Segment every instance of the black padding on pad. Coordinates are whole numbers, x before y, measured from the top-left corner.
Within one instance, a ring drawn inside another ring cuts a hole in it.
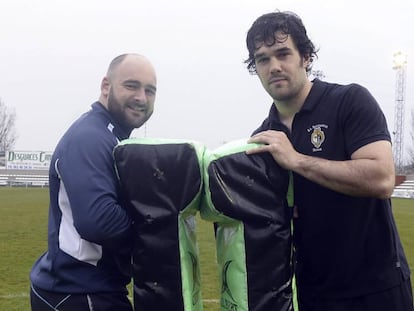
[[[290,281],[292,276],[291,269],[291,208],[288,207],[286,197],[289,181],[289,175],[287,171],[279,167],[269,154],[248,155],[244,152],[238,152],[212,161],[207,168],[209,177],[209,188],[213,205],[216,210],[233,219],[241,221],[244,225],[245,245],[248,286],[248,298],[249,310],[265,311],[270,310],[290,310],[292,301]]]
[[[178,231],[178,213],[184,209],[199,195],[202,182],[199,161],[192,144],[161,144],[157,145],[137,144],[118,145],[114,151],[115,162],[119,177],[122,196],[134,222],[133,227],[134,240],[133,257],[134,298],[136,311],[161,310],[184,310],[183,304]]]

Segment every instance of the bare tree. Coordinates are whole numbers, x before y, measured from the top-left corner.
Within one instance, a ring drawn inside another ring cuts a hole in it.
[[[14,109],[10,109],[0,98],[0,154],[4,154],[4,152],[11,149],[14,145],[17,139],[17,134],[15,126],[16,122],[16,114]]]

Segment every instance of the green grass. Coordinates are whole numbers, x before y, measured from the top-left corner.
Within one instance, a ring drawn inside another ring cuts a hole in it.
[[[30,310],[28,302],[29,282],[28,277],[30,268],[35,260],[44,250],[46,246],[47,214],[47,189],[2,188],[0,188],[0,271],[0,310]]]
[[[0,187],[0,285],[0,311],[25,311],[30,310],[29,299],[29,272],[36,259],[46,250],[47,242],[48,188],[8,188]],[[213,227],[211,223],[198,219],[198,234],[200,245],[200,263],[202,271],[202,287],[205,311],[218,310],[218,275],[215,266],[216,257]]]
[[[393,211],[402,243],[412,272],[414,268],[414,199],[393,199]],[[414,277],[412,277],[412,284],[413,282]],[[413,292],[414,294],[414,287]]]
[[[15,311],[25,311],[30,310],[29,303],[29,272],[34,262],[46,249],[47,231],[48,197],[48,188],[0,188],[0,285],[0,310]],[[218,276],[215,263],[216,253],[212,224],[198,219],[198,232],[202,281],[202,291],[205,311],[219,310],[218,301],[219,295]],[[393,199],[394,213],[399,231],[410,266],[414,268],[414,200],[402,199]]]

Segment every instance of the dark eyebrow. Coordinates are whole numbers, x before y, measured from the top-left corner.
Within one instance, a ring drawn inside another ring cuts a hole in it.
[[[155,86],[151,85],[149,85],[145,86],[155,92],[157,91],[157,88]]]
[[[286,52],[290,52],[293,50],[289,47],[279,47],[281,48],[276,48],[274,51],[274,53]],[[254,59],[266,56],[266,53],[257,53],[259,54],[254,54],[254,58],[256,58]]]
[[[130,79],[128,80],[123,81],[123,84],[132,84],[140,86],[142,86],[142,83],[141,82],[137,80]],[[154,91],[155,93],[156,91],[157,90],[155,86],[150,84],[151,85],[146,85],[143,87],[148,88]]]
[[[128,79],[130,80],[125,80],[121,83],[124,84],[130,84],[141,85],[141,82],[140,82],[136,80]]]
[[[288,52],[292,51],[292,49],[288,47],[282,47],[278,49],[276,49],[276,52]]]
[[[255,59],[258,58],[265,56],[265,53],[257,53],[259,54],[254,54],[254,57]]]

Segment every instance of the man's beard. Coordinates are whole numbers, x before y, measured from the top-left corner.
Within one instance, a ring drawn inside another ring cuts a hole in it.
[[[126,117],[125,112],[123,109],[125,105],[120,103],[115,97],[112,91],[110,91],[108,95],[108,110],[111,115],[117,124],[118,125],[125,130],[131,132],[136,126],[130,123]]]

